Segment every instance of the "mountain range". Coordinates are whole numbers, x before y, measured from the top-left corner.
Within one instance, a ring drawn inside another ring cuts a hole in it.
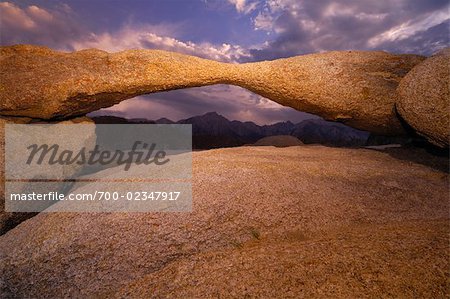
[[[225,147],[241,146],[254,143],[260,139],[268,136],[287,135],[295,136],[305,144],[319,144],[338,147],[354,147],[365,146],[369,137],[369,133],[357,130],[340,123],[326,121],[322,119],[308,119],[296,124],[289,121],[285,122],[279,122],[274,124],[261,126],[249,121],[243,122],[235,120],[231,121],[216,112],[210,112],[203,115],[183,119],[176,122],[166,118],[162,118],[155,120],[149,120],[140,118],[136,119],[128,119],[115,116],[98,116],[92,117],[95,123],[100,124],[191,124],[193,137],[193,149],[207,149]]]

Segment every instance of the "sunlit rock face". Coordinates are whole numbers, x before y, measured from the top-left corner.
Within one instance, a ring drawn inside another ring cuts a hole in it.
[[[28,46],[22,46],[2,47],[0,51],[0,81],[2,85],[0,93],[1,100],[0,115],[27,116],[34,118],[48,119],[55,118],[69,118],[113,105],[123,100],[141,94],[186,87],[214,84],[223,81],[225,76],[223,64],[194,57],[162,51],[131,50],[113,54],[93,49],[69,53],[57,52],[44,47]]]
[[[242,65],[240,71],[241,79],[236,79],[239,85],[286,106],[318,115],[328,120],[339,121],[355,128],[379,134],[392,135],[398,135],[404,132],[394,110],[395,96],[395,90],[402,77],[406,75],[411,68],[424,59],[420,56],[410,55],[394,55],[383,52],[344,51],[346,52],[331,52],[307,55],[265,62]]]
[[[450,138],[450,117],[449,113],[450,97],[450,48],[447,48],[421,63],[411,70],[401,82],[398,88],[399,99],[396,106],[399,113],[406,122],[415,129],[417,133],[425,137],[434,144],[441,147],[448,147]]]
[[[109,53],[94,49],[68,53],[57,52],[44,47],[21,45],[0,48],[0,99],[0,115],[27,117],[43,119],[67,119],[116,104],[121,101],[138,95],[167,90],[216,84],[229,84],[241,86],[281,104],[318,115],[330,120],[337,120],[356,128],[384,135],[395,135],[405,133],[394,111],[395,91],[399,82],[423,57],[412,55],[394,55],[383,52],[371,52],[351,51],[322,53],[248,64],[226,64],[171,52],[152,50],[132,50],[116,53]]]

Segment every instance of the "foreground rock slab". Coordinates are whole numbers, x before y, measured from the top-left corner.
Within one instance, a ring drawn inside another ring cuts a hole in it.
[[[448,265],[446,249],[442,236],[448,232],[448,223],[444,221],[425,222],[417,221],[412,223],[405,222],[367,227],[363,224],[357,227],[338,230],[307,237],[301,233],[280,237],[270,237],[253,240],[238,248],[204,253],[175,261],[161,270],[143,277],[121,289],[114,297],[119,298],[163,298],[167,296],[177,298],[203,298],[209,295],[213,297],[252,298],[322,298],[412,297],[437,298],[443,294],[443,275],[432,273],[432,268],[443,269],[441,265]],[[433,239],[437,239],[441,247],[435,248],[432,257],[426,253],[429,245],[434,243]],[[395,273],[401,273],[402,278],[392,277]]]
[[[448,174],[415,162],[396,159],[393,154],[364,149],[342,149],[317,146],[284,147],[248,147],[213,150],[193,153],[193,213],[41,213],[0,237],[1,269],[1,297],[120,297],[124,298],[234,296],[318,297],[379,297],[383,295],[395,297],[446,297],[450,286],[448,281],[449,257]],[[97,174],[103,179],[114,175],[115,169],[107,169]],[[96,188],[92,185],[82,185],[76,190],[86,192]]]
[[[434,144],[441,147],[448,148],[450,139],[450,47],[425,60],[414,68],[413,68],[401,82],[398,88],[399,99],[396,105],[398,111],[407,123],[415,129],[417,133],[425,137]]]
[[[43,47],[21,45],[0,48],[0,115],[27,117],[45,119],[63,119],[80,115],[116,104],[123,100],[139,95],[168,90],[216,84],[229,84],[241,86],[281,104],[299,110],[316,114],[328,120],[342,121],[352,127],[383,135],[393,135],[405,133],[394,112],[395,91],[399,82],[423,57],[412,55],[394,55],[383,52],[331,52],[241,65],[221,63],[170,52],[151,50],[132,50],[116,53],[109,53],[94,49],[68,53],[57,52]]]

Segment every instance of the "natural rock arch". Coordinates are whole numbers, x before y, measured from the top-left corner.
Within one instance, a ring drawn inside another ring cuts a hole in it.
[[[116,53],[110,53],[93,49],[69,53],[58,52],[44,47],[23,45],[0,48],[0,114],[5,116],[26,117],[42,119],[67,119],[116,104],[123,100],[139,95],[161,91],[218,84],[227,84],[240,86],[283,105],[321,116],[328,120],[341,121],[355,128],[379,134],[392,135],[403,134],[403,129],[394,109],[397,85],[410,70],[425,58],[414,55],[395,55],[382,52],[368,52],[354,51],[321,53],[263,62],[240,64],[227,64],[176,53],[156,50],[132,50]]]

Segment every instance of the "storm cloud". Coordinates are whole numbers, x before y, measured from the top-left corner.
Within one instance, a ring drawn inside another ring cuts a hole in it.
[[[276,37],[268,42],[263,48],[249,50],[253,60],[268,60],[296,55],[333,50],[383,50],[400,53],[412,53],[429,55],[449,45],[449,2],[445,0],[390,0],[371,1],[345,0],[341,1],[319,0],[313,1],[271,0],[265,2],[262,9],[254,19],[255,30],[263,30]]]

